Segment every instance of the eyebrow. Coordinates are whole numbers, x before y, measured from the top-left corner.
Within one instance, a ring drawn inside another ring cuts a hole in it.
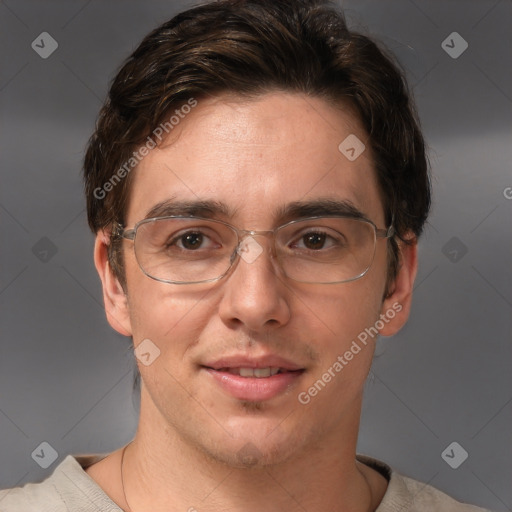
[[[281,223],[304,218],[319,216],[347,216],[353,218],[368,220],[368,217],[349,200],[345,199],[322,198],[306,201],[296,201],[277,207],[274,211],[273,216],[276,222]],[[155,205],[146,212],[145,219],[169,216],[195,216],[207,218],[215,218],[222,217],[233,219],[238,214],[238,209],[231,208],[224,203],[214,200],[176,200],[170,198]]]
[[[345,216],[353,218],[368,220],[367,216],[350,201],[346,199],[320,198],[308,201],[295,201],[276,209],[273,216],[281,222],[286,222],[297,219],[319,216]]]
[[[211,200],[177,201],[171,198],[158,203],[146,212],[145,219],[159,217],[178,215],[179,216],[196,216],[208,218],[220,216],[231,217],[236,216],[237,210],[232,209],[222,202]]]

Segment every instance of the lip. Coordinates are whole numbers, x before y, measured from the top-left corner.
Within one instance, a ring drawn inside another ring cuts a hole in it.
[[[269,400],[296,386],[305,370],[304,368],[286,359],[276,356],[267,356],[259,358],[250,358],[243,356],[233,356],[219,359],[202,365],[202,369],[229,395],[236,399],[248,401],[262,401]],[[232,368],[266,368],[268,367],[278,367],[287,371],[266,377],[244,377],[228,372]]]

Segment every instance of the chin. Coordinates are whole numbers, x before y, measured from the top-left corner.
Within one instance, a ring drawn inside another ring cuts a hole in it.
[[[201,448],[210,458],[223,463],[231,467],[248,468],[261,468],[286,462],[300,451],[301,444],[304,440],[301,436],[298,426],[286,425],[290,430],[284,428],[284,418],[275,419],[253,418],[234,418],[226,426],[226,435],[220,439],[216,439],[206,445],[203,440]],[[251,402],[250,408],[258,408],[257,402]]]
[[[256,440],[256,443],[251,440],[245,439],[238,442],[223,446],[216,445],[214,450],[204,446],[203,451],[207,454],[209,458],[233,468],[250,469],[254,469],[263,468],[284,463],[290,459],[296,452],[297,448],[294,443],[281,443],[278,445],[269,442],[261,443]]]

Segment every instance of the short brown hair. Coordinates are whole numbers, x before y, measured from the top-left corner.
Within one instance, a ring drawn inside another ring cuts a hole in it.
[[[296,92],[322,98],[336,105],[350,105],[358,115],[368,135],[387,223],[393,222],[397,238],[403,239],[409,230],[417,237],[421,234],[430,206],[430,181],[424,141],[403,73],[390,56],[368,37],[348,29],[343,15],[331,2],[319,0],[219,0],[184,11],[151,32],[126,61],[114,79],[85,154],[84,173],[89,225],[93,231],[123,225],[131,181],[129,171],[120,173],[135,151],[173,111],[191,100],[228,93],[249,99],[273,90]],[[112,235],[109,251],[111,267],[124,285],[124,278],[119,239]],[[397,239],[393,238],[389,245],[389,283],[393,280],[399,268]]]

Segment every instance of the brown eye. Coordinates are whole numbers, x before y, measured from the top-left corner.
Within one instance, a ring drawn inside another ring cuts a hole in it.
[[[304,245],[309,249],[315,250],[322,249],[325,243],[326,239],[326,235],[321,233],[309,233],[303,236]]]
[[[203,239],[203,234],[196,232],[189,232],[179,238],[181,242],[183,248],[191,250],[194,250],[201,246]]]

